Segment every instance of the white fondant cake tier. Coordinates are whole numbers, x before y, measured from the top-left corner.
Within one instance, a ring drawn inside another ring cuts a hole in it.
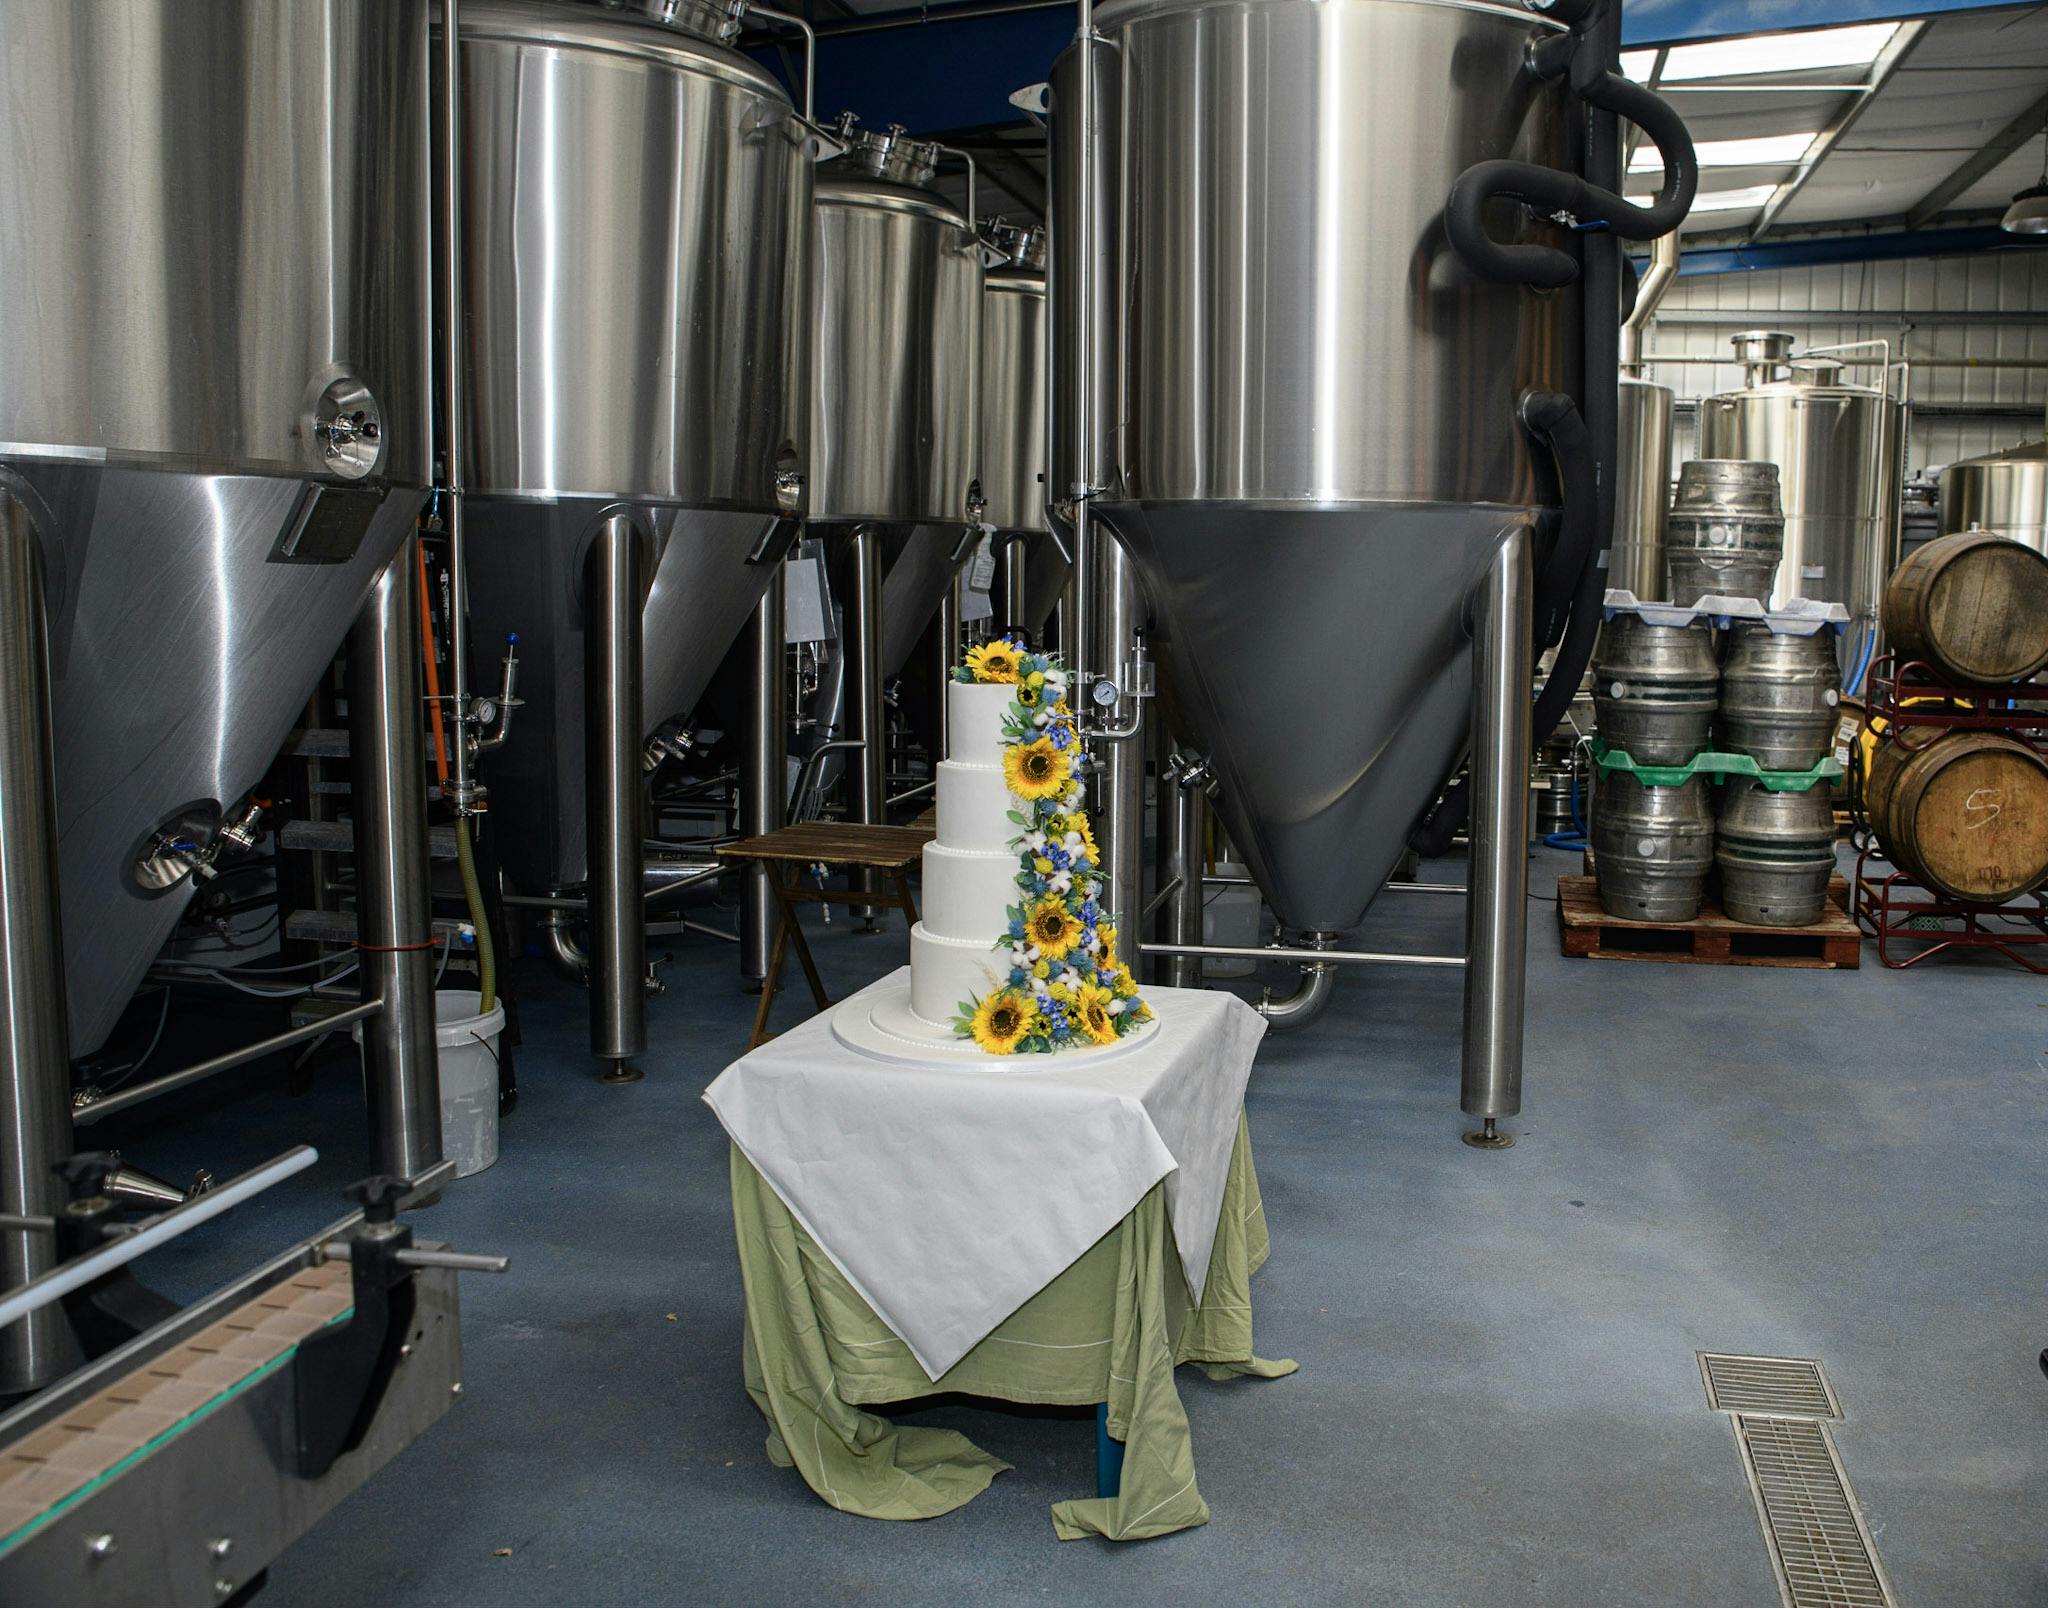
[[[947,685],[948,757],[974,764],[1001,764],[1004,714],[1015,701],[1017,689],[1013,685],[1000,683],[972,684],[952,682]]]
[[[1009,791],[1003,770],[997,765],[981,765],[950,759],[940,762],[937,778],[937,842],[945,847],[964,850],[1002,851],[1016,857],[1009,844],[1024,830],[1009,818],[1012,811],[1021,811],[1022,803]]]
[[[950,940],[933,935],[921,922],[912,929],[910,951],[910,998],[912,1013],[933,1025],[951,1025],[964,1002],[981,998],[1004,985],[1010,970],[1007,952],[995,950],[989,943],[976,940]]]
[[[922,923],[936,936],[991,946],[1008,930],[1008,908],[1024,897],[1016,882],[1020,861],[1013,850],[983,851],[951,849],[935,842],[923,847]]]

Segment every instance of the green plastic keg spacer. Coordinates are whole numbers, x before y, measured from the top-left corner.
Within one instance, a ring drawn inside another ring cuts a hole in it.
[[[1683,765],[1640,765],[1624,750],[1612,748],[1596,739],[1591,747],[1597,768],[1603,773],[1627,773],[1643,786],[1680,787],[1700,775],[1718,783],[1730,777],[1754,779],[1771,792],[1807,792],[1820,783],[1841,779],[1844,767],[1831,755],[1823,757],[1815,766],[1803,771],[1766,771],[1750,756],[1705,750]]]

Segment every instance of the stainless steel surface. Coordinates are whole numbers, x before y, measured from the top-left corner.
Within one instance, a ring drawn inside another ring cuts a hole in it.
[[[0,723],[0,992],[0,1214],[52,1216],[68,1197],[53,1168],[72,1150],[66,996],[56,852],[57,834],[44,572],[38,537],[25,507],[0,488],[0,708],[8,713]],[[75,1347],[60,1314],[49,1310],[0,1331],[0,1399],[42,1387],[75,1360]],[[56,1263],[56,1242],[46,1235],[0,1229],[0,1290],[13,1289],[47,1273]]]
[[[851,579],[842,638],[847,670],[847,740],[861,746],[850,751],[848,813],[850,820],[870,825],[886,822],[886,709],[883,696],[881,534],[868,526],[856,526],[847,538],[848,568]],[[857,873],[859,885],[872,890],[880,886],[874,872]],[[857,906],[854,915],[870,921],[877,911]]]
[[[412,521],[413,500],[386,489],[425,484],[428,467],[426,0],[311,0],[284,8],[258,0],[8,0],[0,175],[11,223],[0,231],[0,342],[11,355],[0,407],[0,457],[27,480],[52,574],[51,645],[68,975],[93,981],[70,992],[72,1050],[99,1047],[190,895],[182,878],[141,896],[130,869],[159,824],[182,815],[181,832],[206,832],[258,782],[371,584]]]
[[[1308,1026],[1320,1019],[1335,998],[1337,964],[1327,961],[1312,961],[1302,963],[1296,990],[1281,997],[1268,988],[1253,1006],[1272,1030],[1288,1030]],[[1305,940],[1310,950],[1334,947],[1337,934],[1305,934]]]
[[[254,1581],[284,1551],[443,1417],[461,1399],[461,1360],[455,1271],[424,1270],[413,1274],[415,1332],[403,1366],[395,1370],[360,1443],[315,1480],[281,1474],[278,1448],[295,1445],[299,1433],[294,1369],[279,1367],[181,1425],[149,1454],[89,1489],[78,1503],[0,1556],[0,1592],[11,1602],[96,1608],[215,1608]],[[130,1370],[247,1303],[254,1295],[311,1264],[309,1243],[116,1353]],[[104,1368],[45,1393],[50,1422],[107,1382]],[[115,1536],[118,1543],[96,1553],[84,1541],[93,1536]],[[0,1454],[14,1441],[15,1419],[0,1427]]]
[[[1149,946],[1151,952],[1158,955],[1248,959],[1335,965],[1351,964],[1405,966],[1445,969],[1464,969],[1468,963],[1464,956],[1296,947],[1278,944],[1258,947],[1163,943]]]
[[[816,186],[814,301],[815,315],[810,504],[812,521],[955,524],[966,518],[977,432],[983,274],[974,235],[964,220],[929,189],[861,172],[844,161],[830,165]]]
[[[8,383],[0,392],[0,455],[208,472],[421,485],[427,480],[426,0],[302,0],[285,7],[256,0],[7,0],[5,116],[0,118],[0,185],[9,220],[0,233],[0,349],[8,353]],[[333,429],[337,397],[375,431]]]
[[[1471,723],[1472,798],[1461,1108],[1468,1116],[1495,1121],[1521,1110],[1528,899],[1528,770],[1532,741],[1534,539],[1527,528],[1509,531],[1489,568],[1473,606],[1474,690]]]
[[[1840,1420],[1845,1414],[1821,1363],[1817,1360],[1702,1352],[1697,1356],[1709,1407],[1716,1411],[1766,1413],[1770,1415]]]
[[[1048,418],[1048,356],[1047,291],[1044,272],[1012,264],[987,272],[982,300],[980,422],[975,468],[987,504],[985,521],[1004,531],[1042,531],[1046,526]]]
[[[1840,675],[1833,632],[1821,631],[1809,636],[1777,635],[1760,625],[1736,626],[1722,666],[1719,722],[1723,749],[1751,756],[1766,770],[1803,771],[1818,763],[1830,749],[1837,720]]]
[[[880,588],[879,674],[884,684],[900,674],[924,636],[956,571],[952,558],[961,538],[964,523],[957,521],[949,525],[918,525],[907,530],[875,528],[874,534],[883,572]]]
[[[1892,1608],[1894,1600],[1871,1536],[1826,1426],[1809,1420],[1738,1413],[1732,1422],[1785,1608]]]
[[[1596,781],[1590,836],[1601,903],[1608,914],[1631,919],[1666,922],[1690,920],[1697,913],[1714,855],[1714,818],[1705,780],[1697,775],[1678,787],[1644,787],[1625,771],[1603,772]]]
[[[522,728],[492,760],[489,773],[507,873],[529,888],[581,882],[589,871],[584,764],[586,551],[622,501],[656,544],[651,585],[645,591],[637,739],[691,708],[760,600],[774,566],[744,562],[779,515],[801,513],[809,430],[811,173],[805,129],[779,85],[746,57],[698,31],[612,10],[534,0],[465,0],[460,13],[464,91],[465,296],[472,397],[464,440],[475,626],[489,635],[522,637]]]
[[[1622,325],[1619,356],[1624,382],[1641,379],[1644,360],[1643,343],[1644,333],[1656,316],[1665,297],[1679,276],[1682,260],[1681,236],[1675,232],[1652,242],[1650,265],[1639,281],[1633,305]],[[1625,467],[1628,460],[1625,450],[1619,459]]]
[[[1957,463],[1943,470],[1940,477],[1938,534],[1954,534],[1982,528],[2048,554],[2048,443],[2031,441],[2001,453]]]
[[[1099,901],[1115,918],[1120,952],[1135,974],[1147,949],[1145,923],[1138,918],[1143,886],[1143,848],[1145,809],[1145,745],[1141,742],[1102,742],[1097,745],[1096,807],[1093,821],[1104,884]],[[1094,608],[1090,611],[1097,637],[1089,657],[1104,673],[1120,677],[1144,623],[1145,607],[1134,567],[1120,545],[1105,535],[1093,542]]]
[[[1895,557],[1903,472],[1903,410],[1881,390],[1842,382],[1838,364],[1788,366],[1774,345],[1751,370],[1747,388],[1705,398],[1698,415],[1699,453],[1705,458],[1766,460],[1779,466],[1785,523],[1784,548],[1768,600],[1778,605],[1800,597],[1842,603],[1854,620],[1875,619],[1882,581]]]
[[[378,996],[301,1026],[170,1073],[87,1100],[72,1108],[72,1123],[81,1127],[176,1089],[186,1087],[219,1073],[336,1032],[383,1012],[384,1000]]]
[[[580,884],[589,872],[584,775],[586,659],[584,561],[592,543],[618,505],[608,501],[526,502],[470,496],[470,591],[477,634],[488,640],[516,632],[520,636],[519,724],[511,740],[488,759],[492,819],[506,873],[522,888]],[[657,558],[642,614],[641,739],[696,705],[730,645],[744,631],[777,566],[744,561],[775,521],[771,513],[635,507],[631,514],[652,537]]]
[[[1770,926],[1803,927],[1819,921],[1827,908],[1829,883],[1836,870],[1834,805],[1828,789],[1817,786],[1806,792],[1770,792],[1750,778],[1731,778],[1724,786],[1717,825],[1716,854],[1723,910],[1734,920]]]
[[[1711,634],[1705,626],[1684,627],[1652,624],[1633,614],[1617,614],[1603,625],[1593,660],[1595,720],[1602,741],[1644,764],[1685,764],[1709,746],[1719,695],[1720,671]]]
[[[1618,392],[1618,440],[1616,458],[1616,520],[1609,561],[1607,586],[1626,589],[1642,600],[1669,600],[1665,560],[1666,523],[1670,504],[1675,396],[1671,388],[1638,379],[1622,378]]]
[[[82,1253],[21,1286],[0,1292],[0,1333],[26,1315],[50,1306],[66,1295],[119,1268],[313,1165],[319,1159],[317,1150],[301,1144],[244,1173],[144,1221],[129,1232]]]
[[[1706,595],[1744,597],[1768,603],[1787,544],[1776,462],[1735,458],[1709,458],[1684,463],[1665,528],[1666,584],[1659,597],[1689,605]]]
[[[998,617],[1005,627],[1030,632],[1026,619],[1030,611],[1030,567],[1031,549],[1028,539],[1018,536],[1010,539],[1002,548],[1001,581],[1001,600],[998,610]]]
[[[1056,431],[1055,485],[1101,479],[1098,513],[1126,542],[1159,615],[1177,718],[1223,781],[1218,808],[1280,921],[1292,930],[1341,931],[1356,925],[1466,744],[1473,679],[1465,607],[1509,531],[1543,518],[1544,485],[1515,412],[1522,391],[1562,388],[1574,339],[1572,300],[1477,282],[1450,257],[1440,232],[1443,202],[1461,171],[1482,159],[1515,157],[1568,166],[1562,99],[1524,75],[1526,49],[1555,26],[1506,7],[1365,0],[1152,4],[1137,0],[1099,13],[1107,44],[1065,56],[1053,76],[1055,350],[1064,356],[1078,327],[1100,337],[1092,387],[1075,383],[1072,360],[1055,388],[1057,407],[1085,400]],[[1083,62],[1098,68],[1101,157],[1093,206],[1066,201],[1082,169],[1071,134]],[[1059,286],[1090,259],[1108,284],[1063,306]],[[1083,218],[1107,236],[1099,250],[1078,239]]]
[[[1206,798],[1202,789],[1210,777],[1206,766],[1177,758],[1161,779],[1163,823],[1167,830],[1166,857],[1171,890],[1166,906],[1166,936],[1169,947],[1158,950],[1166,959],[1161,981],[1174,988],[1199,987],[1201,963],[1180,950],[1202,945],[1202,879],[1206,864]]]
[[[421,621],[417,551],[409,540],[379,578],[349,642],[348,677],[360,990],[364,1002],[380,1001],[384,1008],[362,1024],[364,1078],[376,1172],[409,1177],[442,1160],[425,748]]]
[[[642,864],[645,833],[642,770],[642,609],[647,590],[649,540],[628,515],[616,512],[599,525],[586,557],[585,779],[589,841],[590,1041],[594,1056],[623,1064],[646,1047],[646,945]]]
[[[468,385],[463,350],[468,325],[464,281],[467,268],[463,236],[463,74],[461,68],[461,12],[459,0],[440,0],[436,149],[438,186],[437,249],[434,262],[439,365],[435,378],[438,404],[437,505],[444,521],[447,544],[449,674],[445,713],[453,741],[446,792],[459,815],[472,813],[478,796],[472,773],[471,705],[467,694],[468,572],[463,466],[467,449],[464,431]],[[498,738],[509,737],[509,730],[501,727]]]
[[[713,41],[615,10],[534,0],[463,0],[465,260],[471,400],[463,480],[471,493],[556,498],[587,496],[772,513],[781,508],[777,472],[802,465],[807,446],[807,241],[811,195],[805,131],[782,88],[750,59]]]
[[[787,698],[783,579],[778,569],[756,610],[751,637],[749,697],[740,784],[742,832],[749,836],[763,835],[785,825],[788,805]],[[763,864],[756,862],[746,867],[740,915],[742,979],[757,983],[767,975],[777,911]]]

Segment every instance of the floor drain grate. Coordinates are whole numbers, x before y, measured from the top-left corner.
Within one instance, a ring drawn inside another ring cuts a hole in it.
[[[1844,1414],[1820,1364],[1811,1360],[1699,1352],[1699,1361],[1710,1407],[1718,1411],[1763,1413],[1787,1417],[1840,1419]]]
[[[1868,1532],[1825,1425],[1808,1418],[1787,1419],[1737,1413],[1732,1421],[1786,1608],[1893,1608],[1893,1600]]]

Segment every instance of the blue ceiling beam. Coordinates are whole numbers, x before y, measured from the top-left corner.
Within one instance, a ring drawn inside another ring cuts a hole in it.
[[[1896,20],[2009,6],[2013,0],[1624,0],[1624,44],[1638,48],[1751,34]]]
[[[1822,265],[1966,255],[1995,250],[2042,250],[2045,245],[2005,233],[1995,225],[1802,240],[1775,241],[1724,248],[1693,247],[1684,251],[1680,271],[1681,277],[1764,271]],[[1638,259],[1639,268],[1648,260]]]

